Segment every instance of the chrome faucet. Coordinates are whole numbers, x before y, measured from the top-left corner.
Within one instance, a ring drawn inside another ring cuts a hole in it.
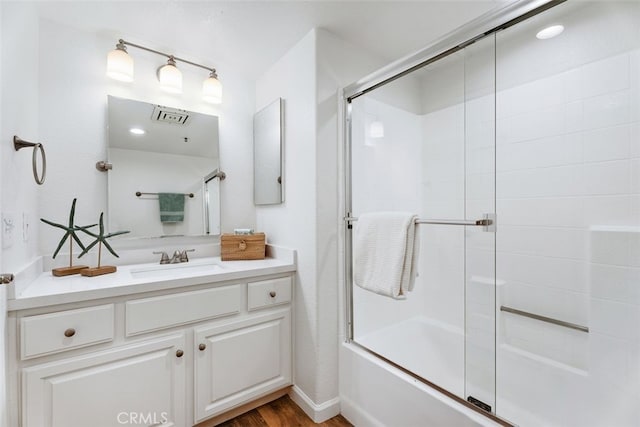
[[[155,252],[154,250],[153,254],[160,254],[161,256],[160,264],[169,264],[170,262],[169,258],[167,253],[163,251]]]
[[[189,262],[189,259],[187,253],[189,252],[193,252],[196,250],[194,249],[184,249],[180,254],[180,262]]]
[[[182,251],[176,250],[170,259],[166,252],[162,251],[157,252],[153,252],[153,254],[160,254],[161,256],[160,264],[174,264],[179,263],[188,262],[189,260],[187,253],[196,251],[194,249],[187,249]]]

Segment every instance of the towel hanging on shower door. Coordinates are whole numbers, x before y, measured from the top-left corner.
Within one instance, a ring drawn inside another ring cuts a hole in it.
[[[355,284],[367,290],[396,299],[406,299],[408,291],[412,291],[415,281],[419,251],[419,239],[417,235],[416,214],[401,212],[377,212],[360,215],[355,226],[354,243],[354,280]]]

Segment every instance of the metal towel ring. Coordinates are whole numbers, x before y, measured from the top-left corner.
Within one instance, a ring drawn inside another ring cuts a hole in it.
[[[44,183],[46,174],[46,156],[44,148],[41,143],[36,143],[30,142],[23,140],[16,135],[13,136],[14,147],[16,151],[26,147],[33,147],[32,161],[32,165],[33,175],[35,180],[38,185],[42,185]],[[38,176],[37,165],[37,153],[38,149],[40,151],[42,160],[42,172],[41,177]]]

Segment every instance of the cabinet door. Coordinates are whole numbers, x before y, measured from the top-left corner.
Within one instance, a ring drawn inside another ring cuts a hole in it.
[[[142,343],[35,366],[24,369],[22,377],[22,427],[111,427],[126,425],[152,426],[156,425],[181,427],[185,425],[185,365],[188,354],[183,355],[185,342],[184,333],[146,341]]]
[[[290,307],[263,315],[251,317],[243,321],[216,326],[205,326],[195,329],[195,415],[198,422],[238,405],[248,402],[262,395],[291,384],[291,330]]]

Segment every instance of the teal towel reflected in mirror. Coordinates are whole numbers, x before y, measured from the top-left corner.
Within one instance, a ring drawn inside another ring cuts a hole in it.
[[[181,193],[158,193],[160,216],[161,222],[166,223],[182,222],[184,219],[184,215],[185,195]]]

